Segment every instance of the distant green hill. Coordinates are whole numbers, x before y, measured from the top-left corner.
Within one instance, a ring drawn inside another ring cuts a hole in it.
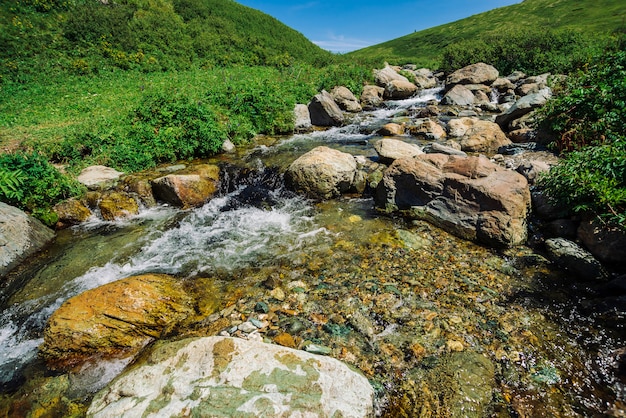
[[[63,73],[88,74],[112,68],[137,69],[149,72],[203,66],[207,67],[242,64],[284,66],[295,61],[321,65],[331,59],[332,55],[313,44],[301,34],[268,15],[230,0],[5,0],[0,3],[0,77],[26,82],[30,77],[44,74]]]
[[[426,66],[435,66],[439,64],[446,47],[462,42],[490,39],[504,39],[513,33],[524,31],[528,33],[541,32],[548,30],[568,30],[579,31],[585,35],[606,35],[616,30],[623,30],[626,26],[626,3],[622,0],[524,0],[523,2],[476,15],[454,22],[417,32],[373,46],[346,54],[348,58],[364,62],[379,62],[383,60],[396,64],[414,63]]]

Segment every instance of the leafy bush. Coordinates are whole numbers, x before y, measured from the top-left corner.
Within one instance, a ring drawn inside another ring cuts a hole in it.
[[[551,198],[563,206],[569,208],[576,213],[594,213],[608,222],[620,226],[626,230],[626,138],[614,143],[587,147],[579,151],[574,151],[568,154],[564,160],[550,171],[548,175],[541,179],[541,184],[546,190]]]
[[[38,218],[49,224],[54,223],[55,219],[51,215],[51,209],[53,205],[64,199],[78,195],[83,191],[80,184],[59,172],[56,168],[49,163],[45,157],[38,153],[0,154],[0,180],[3,185],[0,189],[0,199],[4,202],[32,212]]]
[[[606,54],[596,59],[598,63],[571,76],[563,87],[560,95],[548,103],[541,113],[544,127],[559,137],[554,144],[558,150],[570,150],[579,149],[588,145],[610,142],[614,142],[623,137],[626,131],[626,51],[620,50]]]
[[[598,58],[598,64],[571,77],[560,96],[549,102],[542,113],[544,126],[556,133],[555,147],[565,153],[565,158],[540,181],[551,198],[576,212],[591,212],[610,222],[626,229],[626,52],[617,50]]]
[[[23,191],[21,187],[24,182],[25,177],[21,170],[9,170],[5,167],[0,167],[0,199],[5,200],[20,200],[23,196]]]
[[[214,154],[220,150],[222,144],[227,137],[226,129],[220,122],[217,114],[206,104],[195,102],[182,95],[171,93],[157,93],[146,95],[138,106],[118,128],[115,132],[103,133],[82,132],[68,137],[50,152],[52,159],[79,168],[87,164],[105,164],[130,172],[139,171],[162,163],[185,159],[206,157]]]
[[[450,72],[471,64],[482,62],[489,63],[497,68],[502,74],[508,74],[516,70],[532,74],[537,74],[549,72],[556,73],[568,73],[589,63],[594,52],[598,50],[599,39],[576,31],[568,30],[555,31],[549,30],[541,31],[507,31],[478,40],[473,39],[459,42],[449,45],[443,52],[441,67],[444,71]]]

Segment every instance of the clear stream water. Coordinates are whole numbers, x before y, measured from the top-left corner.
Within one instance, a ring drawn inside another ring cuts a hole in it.
[[[10,276],[9,284],[0,290],[0,411],[15,410],[16,399],[27,399],[24,393],[51,378],[36,358],[46,320],[65,300],[86,290],[129,276],[145,273],[165,273],[186,279],[212,276],[223,300],[230,300],[242,314],[253,315],[255,302],[268,299],[266,289],[258,284],[269,277],[278,279],[286,289],[298,289],[283,302],[300,312],[293,318],[280,318],[279,325],[300,339],[309,339],[334,349],[332,355],[360,369],[377,388],[380,416],[411,416],[412,407],[428,416],[464,416],[450,405],[466,394],[452,383],[454,357],[479,353],[490,360],[489,406],[476,416],[626,416],[623,403],[626,394],[620,360],[625,344],[622,313],[593,307],[603,305],[594,284],[576,283],[525,246],[500,253],[457,239],[427,224],[377,216],[370,198],[344,198],[316,204],[287,191],[275,183],[264,190],[265,204],[252,204],[240,198],[246,187],[235,185],[200,208],[184,211],[165,206],[142,210],[140,214],[122,221],[106,222],[95,217],[83,225],[59,232],[55,245],[43,255]],[[361,114],[348,126],[283,138],[267,138],[266,144],[240,151],[232,158],[263,178],[271,166],[280,171],[301,154],[321,144],[359,155],[373,157],[374,128],[437,97],[438,90],[432,90],[413,100],[387,103],[387,108]],[[74,389],[61,395],[80,405],[122,369],[126,362],[100,363],[94,372],[73,375]]]

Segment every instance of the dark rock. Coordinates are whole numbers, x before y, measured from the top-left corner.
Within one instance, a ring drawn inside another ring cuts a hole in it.
[[[577,244],[564,238],[553,238],[546,240],[545,245],[551,260],[560,267],[579,278],[588,280],[591,279],[603,279],[608,276],[597,259],[595,259],[592,254],[585,250]]]
[[[312,124],[318,126],[341,126],[344,122],[344,118],[343,113],[330,94],[324,90],[316,95],[314,97],[309,104],[308,107]]]

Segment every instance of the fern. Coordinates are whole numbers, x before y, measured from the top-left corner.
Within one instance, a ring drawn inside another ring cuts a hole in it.
[[[23,197],[23,192],[21,188],[26,178],[21,170],[9,170],[3,167],[0,167],[0,200],[9,202],[18,201]]]

